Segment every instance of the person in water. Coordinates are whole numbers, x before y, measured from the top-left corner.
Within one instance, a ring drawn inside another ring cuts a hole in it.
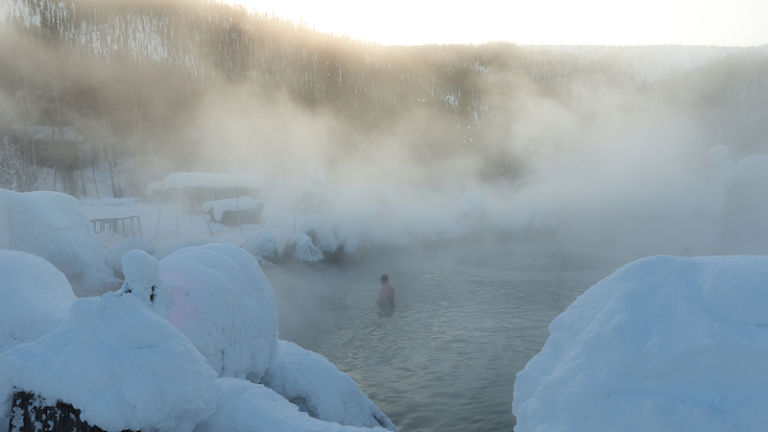
[[[381,276],[380,280],[382,285],[379,291],[378,296],[377,303],[379,307],[381,313],[387,316],[391,315],[395,307],[395,295],[394,288],[389,284],[389,280],[387,274]]]

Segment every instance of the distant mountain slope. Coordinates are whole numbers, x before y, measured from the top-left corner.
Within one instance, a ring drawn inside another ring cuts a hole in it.
[[[530,110],[568,111],[578,120],[592,117],[600,101],[627,92],[663,100],[671,96],[680,108],[704,107],[695,113],[712,129],[755,111],[765,94],[765,66],[768,50],[694,47],[524,47],[502,43],[474,46],[385,47],[332,36],[240,8],[201,0],[112,0],[0,0],[0,96],[11,103],[0,104],[0,132],[18,124],[74,126],[97,146],[93,159],[116,159],[151,154],[185,168],[198,162],[204,148],[214,142],[223,147],[262,146],[286,137],[286,130],[321,128],[322,146],[347,154],[352,149],[398,146],[419,162],[470,153],[483,155],[480,171],[490,176],[518,176],[518,147],[509,143],[530,136]],[[742,121],[741,129],[754,131],[760,123],[757,119]],[[305,119],[287,128],[280,118]],[[729,112],[720,112],[727,99]],[[703,93],[712,97],[702,102]]]

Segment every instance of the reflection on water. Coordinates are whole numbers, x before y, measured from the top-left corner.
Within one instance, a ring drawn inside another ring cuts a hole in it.
[[[371,254],[341,268],[297,266],[267,269],[277,296],[280,320],[280,336],[326,356],[343,371],[349,374],[402,431],[511,431],[514,425],[511,409],[514,376],[542,346],[547,336],[547,326],[579,293],[609,272],[609,268],[583,265],[576,270],[551,242],[516,241],[503,244],[456,244]],[[396,291],[397,308],[391,318],[380,317],[376,304],[379,276],[387,272]]]

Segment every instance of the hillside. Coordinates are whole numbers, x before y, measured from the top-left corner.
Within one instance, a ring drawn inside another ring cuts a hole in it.
[[[176,169],[274,169],[266,156],[285,151],[310,155],[322,165],[333,165],[343,158],[375,158],[378,153],[423,164],[468,157],[478,160],[472,171],[484,179],[514,179],[526,174],[525,153],[533,146],[561,146],[566,137],[528,130],[559,122],[563,111],[577,123],[601,116],[600,104],[621,94],[622,103],[636,106],[635,94],[653,103],[670,98],[682,111],[696,106],[695,118],[727,139],[722,127],[737,118],[741,129],[758,129],[766,87],[767,49],[728,49],[693,47],[601,48],[525,47],[501,43],[478,46],[385,47],[327,35],[268,16],[249,13],[243,9],[205,1],[0,0],[0,23],[0,127],[6,137],[6,153],[30,162],[23,149],[26,137],[12,131],[19,126],[74,127],[87,143],[76,163],[46,165],[65,173],[101,166],[109,168],[114,182],[117,166],[123,166],[124,185],[112,187],[114,195],[126,188],[142,191],[146,181]],[[76,195],[88,189],[64,178],[65,190]],[[41,186],[30,177],[13,187],[22,190]],[[544,117],[529,118],[532,107],[545,106]],[[709,99],[700,100],[704,86]],[[244,150],[254,158],[242,158]]]

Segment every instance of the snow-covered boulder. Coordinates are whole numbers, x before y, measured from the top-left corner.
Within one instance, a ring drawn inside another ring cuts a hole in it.
[[[119,288],[119,281],[112,276],[112,271],[107,267],[104,251],[100,242],[92,232],[89,222],[79,211],[77,200],[69,195],[53,192],[37,192],[21,193],[0,189],[0,248],[24,251],[40,256],[50,262],[66,275],[78,296],[96,295]]]
[[[187,335],[218,375],[252,379],[258,382],[275,355],[277,340],[277,316],[274,295],[270,284],[255,258],[240,248],[224,244],[209,244],[177,250],[159,262],[147,254],[139,251],[131,251],[123,257],[123,271],[127,277],[122,292],[129,291]]]
[[[106,261],[108,265],[116,275],[122,275],[122,256],[127,252],[133,250],[141,250],[153,255],[156,251],[156,248],[150,239],[136,237],[138,238],[130,238],[125,240],[116,246],[106,252]]]
[[[277,239],[271,231],[265,230],[260,230],[248,236],[242,246],[243,249],[256,257],[268,259],[275,259],[278,255]]]
[[[640,260],[623,267],[588,290],[549,325],[550,336],[543,348],[516,377],[513,409],[517,419],[516,431],[731,431],[763,431],[768,421],[768,392],[768,312],[768,257],[748,256],[694,258],[654,257]]]
[[[267,386],[313,417],[350,426],[381,427],[396,431],[396,427],[380,409],[363,393],[349,376],[340,371],[322,355],[306,350],[291,342],[279,341],[277,358],[261,381]]]
[[[312,240],[317,249],[324,253],[335,253],[338,247],[338,242],[328,221],[321,214],[311,214],[301,220],[299,227],[299,231],[303,232],[309,236]]]
[[[0,424],[7,425],[11,397],[14,387],[40,395],[54,404],[59,399],[81,410],[81,419],[106,430],[117,431],[122,430],[191,431],[195,425],[210,417],[215,410],[216,396],[214,389],[216,374],[187,338],[164,319],[143,306],[135,296],[108,293],[99,298],[78,299],[72,306],[69,317],[53,332],[30,343],[17,346],[0,354]]]
[[[194,432],[218,432],[222,431],[233,432],[275,431],[310,432],[368,432],[382,431],[386,429],[345,426],[312,418],[305,413],[299,411],[297,407],[273,391],[261,385],[238,379],[230,378],[218,378],[217,383],[218,404],[215,414],[196,428]]]
[[[321,261],[324,257],[323,253],[314,245],[311,238],[307,235],[298,231],[292,235],[287,241],[283,249],[283,257],[287,259],[292,259],[297,261],[310,262],[316,262]]]
[[[19,344],[32,341],[50,332],[63,320],[68,316],[69,309],[76,298],[65,276],[51,264],[39,257],[22,252],[5,250],[0,250],[0,353]]]

